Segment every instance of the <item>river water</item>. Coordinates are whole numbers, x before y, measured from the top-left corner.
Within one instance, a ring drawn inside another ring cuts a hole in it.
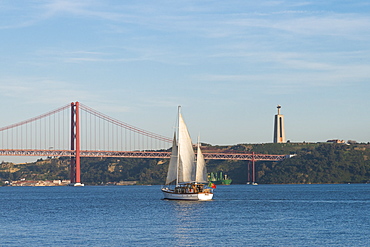
[[[74,187],[0,187],[0,246],[179,246],[351,246],[370,246],[370,184],[348,184],[344,185],[241,185],[219,186],[215,190],[214,200],[205,202],[163,201],[160,186],[96,186]]]

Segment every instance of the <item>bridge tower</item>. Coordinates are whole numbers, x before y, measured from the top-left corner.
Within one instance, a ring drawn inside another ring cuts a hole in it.
[[[248,162],[247,167],[247,184],[256,185],[257,185],[256,180],[256,175],[255,162],[256,164],[255,154],[256,153],[252,152],[252,157],[250,161]]]
[[[284,115],[280,114],[280,112],[281,106],[279,105],[277,106],[278,112],[275,116],[274,127],[274,131],[273,142],[276,143],[286,143],[285,135],[284,122]]]
[[[74,151],[75,155],[71,157],[70,170],[70,185],[73,186],[83,186],[85,185],[81,183],[80,178],[81,173],[80,168],[80,117],[79,102],[72,102],[71,105],[71,150]]]

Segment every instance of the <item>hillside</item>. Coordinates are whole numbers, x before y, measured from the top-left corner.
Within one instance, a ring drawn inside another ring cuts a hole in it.
[[[294,143],[276,144],[270,143],[268,144],[241,144],[233,146],[218,146],[204,145],[203,152],[252,152],[266,154],[296,154],[296,156],[281,162],[257,162],[256,166],[258,183],[266,184],[315,183],[362,183],[370,181],[370,144],[353,144],[349,145],[328,143]],[[165,180],[169,160],[151,159],[93,158],[81,158],[81,165],[82,172],[81,179],[85,184],[106,184],[110,182],[135,181],[139,184],[162,184]],[[22,179],[31,180],[40,180],[69,179],[69,158],[64,157],[37,161],[33,163],[22,164],[0,163],[0,183],[7,180],[14,181]],[[247,183],[247,161],[208,160],[207,164],[208,172],[217,172],[222,171],[233,179],[233,183]]]

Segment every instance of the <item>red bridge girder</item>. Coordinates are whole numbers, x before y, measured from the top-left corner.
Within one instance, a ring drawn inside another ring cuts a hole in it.
[[[80,157],[105,157],[138,158],[170,158],[170,152],[146,151],[106,151],[84,150],[80,150]],[[276,155],[264,154],[242,153],[203,153],[205,159],[232,160],[243,160],[266,161],[281,161],[291,156],[287,155]],[[75,156],[75,151],[71,150],[29,150],[7,149],[0,149],[0,156],[45,156],[70,157]]]

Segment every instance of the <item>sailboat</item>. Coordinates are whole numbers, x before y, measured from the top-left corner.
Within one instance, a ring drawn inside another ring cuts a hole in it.
[[[164,199],[183,200],[211,200],[213,197],[213,190],[207,187],[207,174],[206,167],[203,155],[201,151],[199,142],[198,140],[197,155],[195,155],[191,139],[188,130],[179,108],[178,113],[178,139],[176,139],[176,131],[175,131],[170,159],[166,181],[165,185],[162,189]]]

